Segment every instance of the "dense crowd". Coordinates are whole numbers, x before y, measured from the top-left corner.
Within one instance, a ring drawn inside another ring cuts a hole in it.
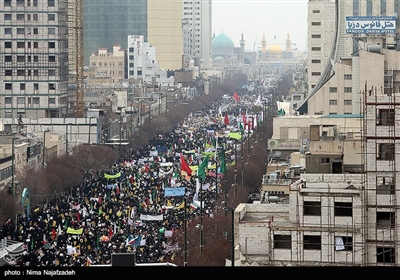
[[[244,138],[247,134],[240,134],[244,129],[252,130],[260,116],[252,116],[250,123],[246,105],[250,106],[255,102],[249,97],[244,97],[240,103],[234,99],[223,99],[198,112],[193,112],[170,132],[158,135],[145,146],[129,152],[112,165],[108,171],[93,173],[85,177],[83,184],[66,193],[60,194],[46,203],[32,210],[29,216],[21,215],[18,220],[10,219],[1,228],[0,237],[25,243],[26,249],[19,258],[14,259],[10,265],[25,267],[56,266],[78,266],[111,264],[112,253],[123,253],[135,251],[137,263],[164,262],[167,256],[173,257],[179,249],[172,237],[177,229],[182,228],[185,214],[184,197],[187,199],[186,218],[190,220],[199,214],[200,209],[204,215],[212,216],[216,198],[216,189],[221,195],[222,189],[216,186],[216,177],[222,175],[219,151],[223,148],[224,161],[228,169],[236,159],[238,135]],[[195,175],[205,162],[207,171],[205,178]],[[182,164],[190,166],[190,170],[183,171]],[[222,106],[226,115],[222,115]]]

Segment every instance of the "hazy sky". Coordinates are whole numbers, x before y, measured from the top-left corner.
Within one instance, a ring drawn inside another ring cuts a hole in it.
[[[233,40],[235,47],[239,47],[242,32],[244,34],[245,46],[245,50],[253,50],[255,42],[255,50],[261,49],[261,42],[264,33],[267,43],[267,49],[272,45],[276,43],[284,49],[288,32],[293,45],[295,43],[298,50],[302,51],[306,49],[307,29],[307,0],[212,0],[212,34],[219,35],[222,31]],[[273,38],[276,34],[276,39]]]

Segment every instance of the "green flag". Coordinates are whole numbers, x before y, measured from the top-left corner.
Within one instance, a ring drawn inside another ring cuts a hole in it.
[[[242,122],[240,122],[239,125],[240,132],[243,134],[244,132],[244,128]]]
[[[284,109],[280,109],[279,111],[278,109],[278,116],[284,116],[286,113]]]
[[[200,165],[198,169],[197,174],[202,180],[203,182],[205,179],[205,168],[208,166],[209,156],[208,154],[204,159]]]
[[[225,158],[225,154],[224,145],[222,145],[222,146],[219,157],[220,157],[220,172],[221,174],[225,174],[226,170]]]

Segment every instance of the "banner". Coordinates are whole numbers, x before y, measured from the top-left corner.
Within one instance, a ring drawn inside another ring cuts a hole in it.
[[[119,173],[113,175],[111,174],[104,173],[104,178],[109,179],[119,178],[121,176],[121,172],[117,172]]]
[[[83,228],[78,229],[74,229],[69,227],[67,229],[67,233],[72,234],[82,234],[83,230]]]
[[[167,197],[172,196],[183,196],[185,193],[185,187],[179,187],[175,188],[167,187],[165,189],[165,194],[163,194]]]

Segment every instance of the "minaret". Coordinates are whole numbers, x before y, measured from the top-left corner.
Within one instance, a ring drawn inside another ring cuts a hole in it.
[[[291,42],[289,34],[289,30],[288,32],[286,42],[286,52],[289,52],[287,53],[291,52]]]
[[[240,60],[241,63],[244,63],[244,50],[245,42],[243,32],[242,32],[241,36],[240,45],[241,49]]]
[[[265,33],[264,31],[261,43],[262,49],[262,61],[265,61],[266,59],[266,47],[267,43],[265,35]]]

